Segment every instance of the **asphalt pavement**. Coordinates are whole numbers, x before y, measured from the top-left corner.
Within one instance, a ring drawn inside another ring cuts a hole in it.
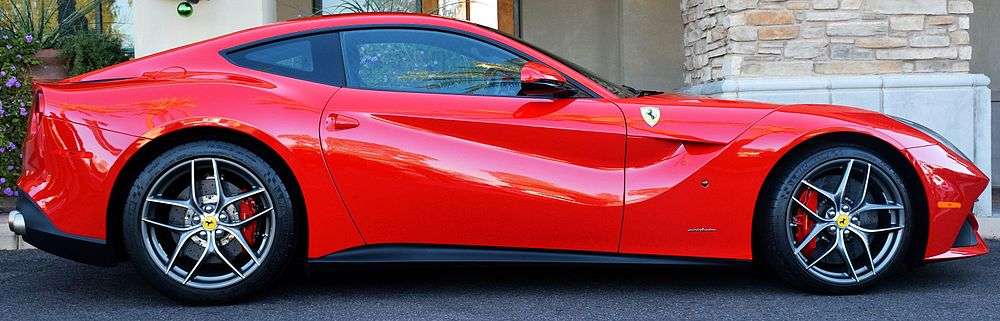
[[[265,296],[246,303],[219,307],[184,307],[164,298],[143,282],[128,263],[114,268],[99,268],[78,264],[36,250],[0,251],[0,320],[358,320],[661,320],[684,319],[719,320],[795,319],[834,320],[995,320],[1000,318],[1000,255],[930,265],[892,278],[884,285],[862,295],[826,296],[805,294],[783,286],[776,281],[745,268],[726,269],[555,265],[512,266],[508,265],[389,265],[350,267],[289,278]],[[990,241],[991,248],[1000,249],[1000,241]]]

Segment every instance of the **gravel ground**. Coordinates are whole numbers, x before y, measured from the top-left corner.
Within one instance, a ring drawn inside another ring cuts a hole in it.
[[[291,277],[262,298],[242,304],[220,307],[183,307],[162,297],[142,281],[129,264],[107,269],[92,267],[61,259],[36,250],[0,251],[0,320],[259,320],[282,319],[389,320],[566,320],[585,319],[614,320],[658,319],[797,319],[806,318],[838,320],[912,319],[987,320],[1000,318],[1000,256],[990,255],[974,259],[934,264],[893,278],[885,285],[861,296],[819,296],[797,292],[744,268],[722,269],[551,265],[513,266],[379,265],[326,270],[308,276]],[[1000,248],[1000,242],[990,241],[991,248]]]

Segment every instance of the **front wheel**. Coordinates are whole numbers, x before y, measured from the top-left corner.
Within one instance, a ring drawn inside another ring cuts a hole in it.
[[[859,292],[895,272],[903,264],[912,228],[912,207],[907,188],[897,171],[885,159],[862,147],[849,145],[814,149],[790,161],[772,183],[778,184],[766,191],[757,237],[766,263],[786,282],[812,291],[833,294]]]
[[[130,191],[123,215],[123,239],[130,256],[140,273],[156,288],[172,299],[191,304],[214,304],[236,302],[255,293],[276,281],[291,260],[294,249],[294,218],[289,193],[276,171],[255,154],[241,147],[223,142],[208,141],[185,144],[167,151],[148,164],[135,181]]]

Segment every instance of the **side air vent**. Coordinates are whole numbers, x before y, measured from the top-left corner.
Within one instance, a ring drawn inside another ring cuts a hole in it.
[[[952,247],[966,247],[975,246],[978,242],[975,231],[973,229],[972,223],[966,220],[961,229]]]

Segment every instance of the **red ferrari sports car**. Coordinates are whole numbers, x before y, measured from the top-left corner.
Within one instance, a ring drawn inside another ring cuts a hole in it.
[[[106,266],[129,259],[152,285],[175,300],[205,304],[237,301],[265,289],[292,265],[394,262],[497,262],[725,265],[758,262],[792,285],[823,293],[857,292],[908,266],[987,254],[972,208],[989,179],[961,152],[935,132],[909,121],[859,109],[824,105],[777,105],[684,96],[639,90],[604,80],[583,68],[490,29],[455,20],[410,14],[351,14],[283,22],[226,35],[54,83],[37,84],[16,211],[10,214],[10,227],[39,249],[82,262]]]

